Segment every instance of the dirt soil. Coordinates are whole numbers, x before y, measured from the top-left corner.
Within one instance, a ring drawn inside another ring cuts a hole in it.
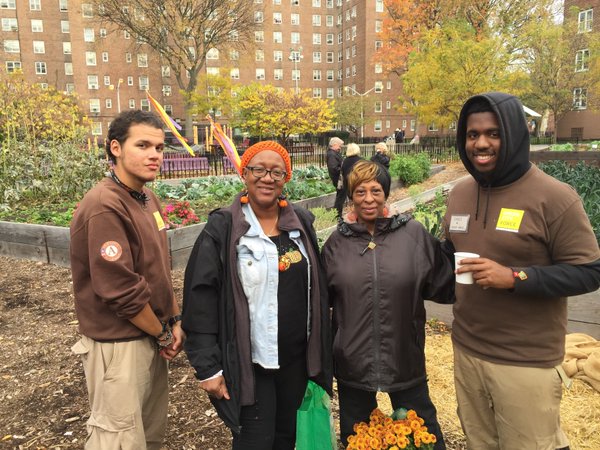
[[[77,340],[77,322],[74,314],[71,275],[69,269],[46,264],[0,257],[0,346],[5,350],[0,355],[0,449],[81,449],[85,440],[85,423],[89,416],[89,409],[82,366],[79,360],[71,353],[70,348]],[[230,434],[216,415],[205,394],[201,391],[185,356],[180,354],[171,365],[169,422],[165,448],[188,450],[218,450],[230,448]],[[446,170],[427,181],[423,186],[424,190],[464,175],[461,164],[452,164]],[[182,297],[182,271],[175,271],[173,275],[177,299]],[[399,189],[391,195],[391,202],[408,195],[405,189]],[[334,400],[334,417],[338,415]],[[448,448],[462,448],[459,444]]]

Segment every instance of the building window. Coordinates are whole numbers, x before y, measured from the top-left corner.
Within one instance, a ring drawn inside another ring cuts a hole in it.
[[[300,25],[300,15],[295,13],[293,14],[291,14],[291,25]]]
[[[70,54],[72,53],[71,46],[71,42],[64,42],[62,43],[63,49],[63,54]]]
[[[90,108],[90,112],[95,113],[100,113],[100,99],[90,99],[89,102]]]
[[[94,52],[87,51],[85,52],[86,56],[86,65],[89,66],[96,66],[97,64],[96,53]]]
[[[326,26],[329,27],[333,27],[334,25],[334,16],[332,15],[327,15],[326,18]]]
[[[31,28],[32,32],[36,33],[39,32],[43,32],[44,30],[43,25],[43,21],[38,19],[32,19],[31,22]]]
[[[101,38],[105,38],[107,35],[107,30],[104,28],[100,28],[99,31],[99,35]]]
[[[81,5],[82,11],[82,16],[85,18],[93,18],[93,8],[92,4],[89,4],[85,3]]]
[[[327,52],[326,55],[326,62],[329,63],[333,63],[334,61],[334,53],[332,52]]]
[[[315,7],[321,7],[321,0],[312,0],[312,6]]]
[[[263,68],[256,68],[255,71],[255,75],[257,80],[264,80],[265,78],[265,69]]]
[[[274,80],[283,80],[283,69],[274,69]]]
[[[41,10],[41,0],[29,0],[29,4],[30,10],[35,11],[33,10],[37,11]]]
[[[130,109],[135,109],[136,107],[135,99],[129,99],[128,101],[128,105]]]
[[[127,79],[127,85],[129,86],[133,86],[133,76],[128,76]]]
[[[254,22],[257,23],[262,23],[264,20],[264,16],[262,11],[256,11],[254,14]]]
[[[384,0],[376,0],[376,12],[384,12]]]
[[[386,88],[387,90],[391,90],[392,86],[392,82],[391,81],[387,81],[386,84]]]
[[[573,109],[582,110],[587,108],[587,89],[583,88],[575,88],[573,91]]]
[[[45,62],[35,62],[35,73],[38,75],[43,75],[47,74],[47,67]]]
[[[382,130],[382,121],[380,120],[376,120],[374,123],[374,131],[377,132],[381,132]]]
[[[326,7],[329,8],[333,8],[334,6],[334,1],[332,0],[326,0]]]
[[[281,24],[282,24],[282,15],[280,12],[277,12],[273,13],[273,23],[278,25]]]
[[[326,77],[327,81],[334,81],[334,70],[330,70],[332,69],[326,71]]]
[[[102,61],[104,62],[108,62],[109,60],[109,56],[108,52],[102,52]]]
[[[576,69],[575,69],[577,72],[582,71],[588,70],[589,68],[589,60],[590,54],[589,49],[583,49],[585,50],[581,50],[577,51],[575,65],[576,63]]]
[[[374,73],[379,74],[383,72],[382,64],[380,63],[376,63],[374,66]]]
[[[229,41],[234,42],[238,42],[239,40],[239,33],[237,30],[233,30],[229,32],[228,37]]]
[[[112,107],[112,99],[105,99],[105,108],[107,109],[111,109]]]
[[[173,113],[173,108],[171,104],[167,104],[163,105],[164,109],[167,114],[172,115]]]
[[[334,88],[327,88],[326,92],[326,96],[329,100],[330,99],[334,98]]]
[[[207,67],[207,74],[213,76],[219,76],[220,72],[220,71],[219,67]],[[189,75],[189,72],[188,73]]]
[[[147,76],[139,76],[139,81],[138,79],[139,85],[139,89],[143,91],[145,91],[149,89],[149,77]]]
[[[3,9],[16,9],[16,0],[0,0],[0,8]]]
[[[209,60],[218,60],[219,58],[219,50],[216,48],[212,48],[207,52],[206,56],[206,59]]]
[[[378,33],[382,32],[383,28],[383,21],[381,20],[376,20],[375,23],[375,32]]]
[[[313,63],[321,63],[321,52],[313,52]]]
[[[132,57],[131,53],[126,53],[125,55],[126,59],[125,57],[127,63],[131,63],[132,61]]]
[[[11,73],[15,71],[16,70],[20,70],[21,68],[21,62],[19,61],[6,61],[6,71],[9,73]]]
[[[386,101],[386,108],[387,110],[391,109],[391,101],[387,100],[389,101]],[[404,126],[405,128],[405,125]]]
[[[283,52],[280,50],[275,50],[273,54],[273,58],[275,62],[278,62],[283,61]]]
[[[300,62],[303,57],[300,52],[301,51],[291,51],[289,57],[290,61]]]
[[[278,32],[273,32],[273,42],[281,44],[283,42],[282,33],[283,32],[276,31]]]
[[[261,31],[256,31],[254,32],[255,38],[255,42],[259,43],[264,42],[264,31],[260,30]]]
[[[100,122],[92,122],[91,128],[92,134],[92,135],[97,136],[101,136],[102,134],[102,123]]]
[[[45,53],[45,45],[44,41],[33,41],[33,52],[36,54],[41,54]]]
[[[321,98],[322,96],[322,89],[318,87],[312,89],[313,93],[313,98]]]
[[[65,93],[69,94],[73,94],[75,90],[75,86],[74,83],[66,83],[65,86]]]
[[[18,22],[16,18],[2,18],[2,31],[18,31]]]
[[[281,0],[273,0],[273,4],[276,5],[281,5]]]
[[[99,89],[98,76],[96,75],[88,75],[87,77],[88,89],[95,90]]]
[[[379,113],[381,113],[383,109],[382,108],[382,101],[376,101],[374,105],[374,112]]]
[[[230,50],[229,53],[229,59],[233,61],[235,61],[239,60],[239,51],[237,50]]]
[[[321,34],[319,33],[313,33],[312,41],[314,45],[320,45],[321,43]]]
[[[64,63],[65,71],[65,75],[73,75],[73,64],[70,62],[66,62],[68,63]]]
[[[231,69],[230,70],[230,78],[238,80],[240,77],[240,75],[239,68],[233,68]]]
[[[299,0],[291,0],[291,5],[294,6],[299,6],[300,2]]]
[[[103,78],[104,82],[105,87],[106,86],[110,86],[111,82],[110,81],[110,77],[109,75],[105,75]]]
[[[593,9],[587,9],[589,10],[580,11],[578,15],[578,33],[588,32],[592,32],[593,16]]]
[[[4,40],[4,51],[8,53],[20,53],[20,44],[18,40]]]
[[[298,69],[293,69],[292,72],[292,81],[299,81],[300,79],[300,70]]]
[[[125,30],[123,31],[124,39],[130,39],[131,36],[129,32]]]
[[[298,32],[292,32],[291,35],[291,43],[294,44],[299,44],[300,42],[300,33]]]
[[[137,63],[138,67],[148,67],[148,55],[146,54],[137,54]]]
[[[316,69],[314,70],[313,71],[313,81],[319,81],[323,78],[321,78],[322,74],[321,75],[321,70]]]
[[[383,90],[383,82],[381,81],[376,81],[375,84],[375,93],[381,93]]]
[[[380,40],[376,40],[375,43],[375,50],[377,51],[383,47],[383,41]]]
[[[258,50],[255,50],[255,61],[264,61],[264,50],[260,49],[256,49]]]
[[[70,33],[70,25],[69,21],[61,20],[61,32],[64,33]]]
[[[95,40],[95,32],[93,28],[84,28],[84,41],[87,42],[94,42]]]
[[[163,96],[164,96],[168,97],[172,95],[172,89],[171,85],[164,85],[162,86],[162,90]]]
[[[59,0],[59,9],[61,12],[65,12],[68,11],[68,0]]]
[[[321,26],[321,16],[319,15],[313,15],[312,18],[312,25],[315,26]]]

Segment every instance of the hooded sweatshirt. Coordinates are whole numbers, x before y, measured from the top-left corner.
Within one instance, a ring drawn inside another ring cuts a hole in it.
[[[566,296],[596,290],[600,284],[598,245],[579,197],[571,187],[547,175],[529,162],[529,134],[522,105],[516,97],[500,93],[489,93],[470,98],[461,111],[457,129],[457,143],[461,159],[472,177],[456,185],[450,194],[444,223],[446,236],[457,251],[473,252],[526,275],[526,279],[515,279],[515,289],[507,290],[491,288],[485,290],[476,284],[457,284],[452,338],[455,345],[467,353],[490,362],[531,367],[552,367],[562,362],[567,321]],[[486,176],[477,171],[468,159],[465,147],[468,111],[473,102],[486,101],[498,119],[501,144],[494,171]]]

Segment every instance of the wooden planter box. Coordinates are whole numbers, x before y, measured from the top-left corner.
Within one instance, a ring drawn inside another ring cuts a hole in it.
[[[581,161],[585,161],[587,164],[599,167],[600,165],[600,151],[569,151],[563,152],[544,150],[542,151],[534,151],[530,153],[530,160],[536,164],[557,160],[566,162],[569,164],[576,164]]]
[[[33,224],[29,224],[0,221],[0,255],[54,264],[59,266],[70,267],[69,247],[70,241],[69,228],[63,227]],[[186,264],[196,239],[206,224],[202,223],[178,229],[168,230],[167,235],[170,249],[172,269],[183,269]]]

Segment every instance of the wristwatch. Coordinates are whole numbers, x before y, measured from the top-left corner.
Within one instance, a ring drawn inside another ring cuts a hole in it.
[[[170,327],[172,327],[178,322],[182,320],[182,315],[180,314],[173,316],[169,319],[168,323]]]

